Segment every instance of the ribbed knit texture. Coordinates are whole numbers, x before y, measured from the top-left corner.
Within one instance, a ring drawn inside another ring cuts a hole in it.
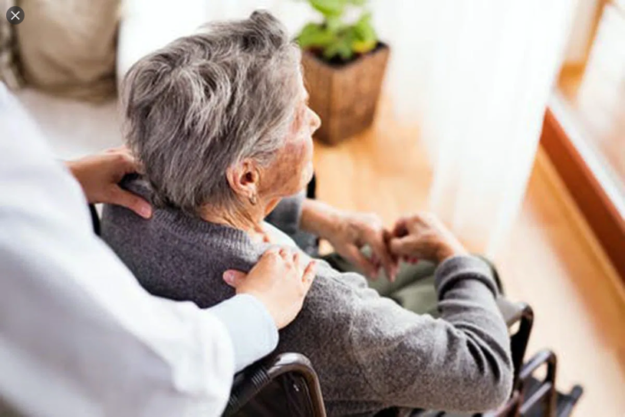
[[[475,257],[457,257],[445,261],[436,271],[436,287],[441,297],[439,307],[441,318],[414,314],[368,288],[365,278],[355,273],[340,273],[321,260],[319,264],[316,279],[297,319],[281,332],[277,352],[300,352],[308,357],[318,373],[329,416],[369,416],[382,409],[394,405],[443,410],[482,411],[496,407],[507,398],[511,390],[512,372],[507,328],[495,302],[496,287],[487,264]],[[103,218],[103,237],[134,273],[144,287],[153,294],[178,300],[191,300],[201,307],[209,307],[234,295],[234,290],[223,282],[222,273],[228,269],[250,270],[269,245],[253,243],[244,231],[190,217],[174,209],[156,209],[152,220],[144,220],[124,208],[106,206]],[[149,197],[147,190],[133,183],[130,188]]]

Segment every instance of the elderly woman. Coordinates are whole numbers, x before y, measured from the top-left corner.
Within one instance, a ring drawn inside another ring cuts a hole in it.
[[[291,43],[282,25],[268,13],[256,12],[247,20],[211,24],[204,32],[178,40],[136,63],[125,81],[125,115],[128,126],[127,142],[144,166],[144,178],[127,182],[125,186],[155,203],[154,215],[149,221],[122,207],[106,207],[102,235],[151,293],[179,300],[190,300],[202,307],[210,307],[233,295],[239,278],[228,269],[248,271],[270,245],[295,246],[286,234],[262,221],[285,197],[297,207],[297,197],[312,177],[312,135],[321,122],[308,105],[300,67],[300,50]],[[341,273],[323,261],[317,261],[316,278],[298,318],[281,332],[277,352],[295,351],[308,356],[318,372],[329,415],[371,415],[392,405],[451,410],[480,411],[493,408],[505,401],[511,391],[512,373],[507,329],[495,303],[497,289],[490,270],[482,261],[469,255],[454,238],[431,218],[417,216],[399,221],[388,244],[395,256],[417,257],[439,263],[435,278],[440,318],[412,313],[367,287],[367,280],[358,273]],[[322,212],[310,215],[306,222],[324,221]],[[308,263],[307,255],[301,254],[302,263]]]

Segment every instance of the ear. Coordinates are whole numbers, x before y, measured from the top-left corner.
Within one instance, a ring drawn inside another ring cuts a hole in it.
[[[226,173],[227,179],[232,190],[240,197],[246,200],[258,195],[258,191],[260,178],[260,172],[256,163],[252,160],[247,158],[229,167]]]

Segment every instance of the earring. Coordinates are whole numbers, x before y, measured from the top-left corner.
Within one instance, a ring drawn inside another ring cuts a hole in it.
[[[258,202],[256,192],[249,197],[249,200],[252,205],[256,205]]]

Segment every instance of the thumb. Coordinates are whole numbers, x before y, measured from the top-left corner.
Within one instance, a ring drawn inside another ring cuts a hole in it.
[[[247,274],[244,273],[240,271],[234,270],[228,270],[223,273],[223,280],[229,285],[235,288],[246,278]]]
[[[118,186],[116,186],[111,193],[111,198],[109,203],[125,207],[131,210],[140,216],[147,219],[151,217],[152,213],[152,207],[146,200],[128,191],[122,189]]]
[[[414,240],[409,236],[399,238],[392,238],[389,243],[390,250],[393,255],[397,257],[406,256],[415,256]]]

